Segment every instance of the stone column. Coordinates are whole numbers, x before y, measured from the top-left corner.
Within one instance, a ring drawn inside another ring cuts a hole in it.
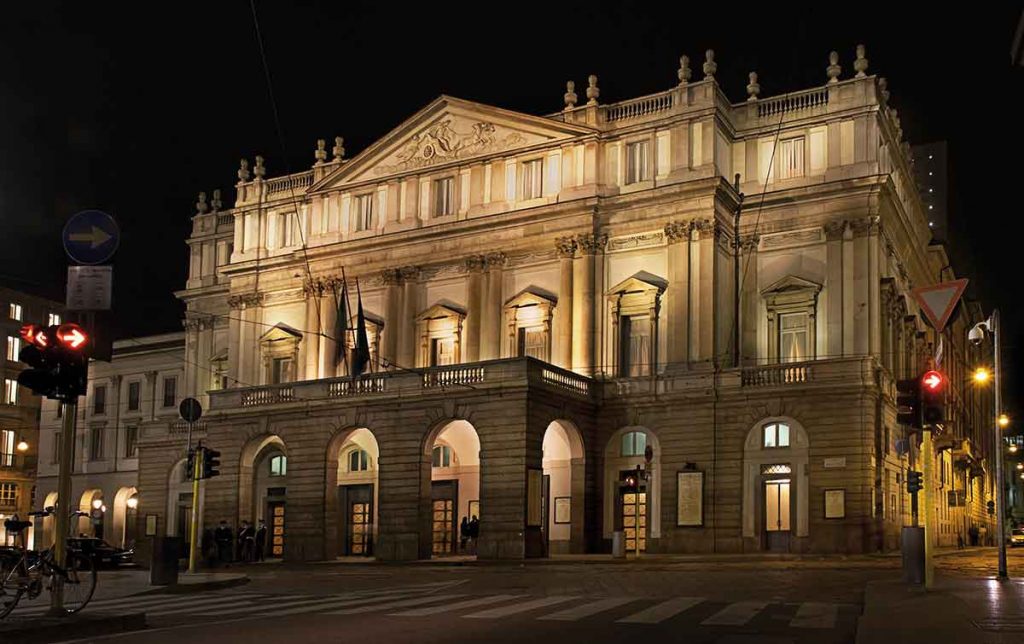
[[[758,345],[761,298],[758,277],[758,259],[757,252],[759,241],[759,237],[751,237],[741,242],[742,255],[740,263],[741,301],[740,323],[741,333],[741,365],[756,365],[759,356]]]
[[[668,242],[667,259],[668,285],[666,293],[668,318],[666,327],[667,335],[667,371],[686,369],[689,358],[689,335],[690,239],[691,222],[671,222],[665,226],[664,232]]]
[[[577,245],[575,240],[571,237],[562,237],[556,240],[556,248],[559,258],[559,284],[558,301],[554,313],[557,342],[557,351],[554,355],[554,364],[567,370],[572,368],[573,324],[573,273],[574,257]]]
[[[401,309],[400,332],[398,340],[398,366],[408,368],[416,367],[417,344],[415,334],[416,325],[415,320],[420,308],[419,297],[421,269],[417,266],[407,266],[400,269],[400,273],[403,286]]]
[[[489,253],[484,261],[487,269],[481,316],[480,345],[479,360],[491,360],[501,357],[500,344],[502,321],[502,304],[503,268],[506,259],[504,253]]]
[[[483,290],[485,257],[481,255],[476,255],[465,259],[465,265],[467,272],[467,289],[468,311],[465,323],[465,336],[463,362],[475,362],[480,360],[480,355],[482,320],[484,305],[484,294]]]
[[[572,369],[584,375],[592,375],[594,370],[595,342],[595,256],[598,250],[603,247],[607,236],[591,234],[581,234],[575,239],[581,255],[574,260],[573,281],[573,338]]]
[[[239,297],[233,296],[228,299],[229,310],[228,331],[228,356],[227,375],[230,387],[239,387],[239,368],[241,328],[241,302]]]
[[[695,226],[691,249],[691,299],[691,344],[690,361],[712,361],[714,356],[716,313],[714,309],[714,282],[715,222],[709,219],[701,221]]]
[[[867,321],[868,325],[868,337],[870,353],[880,359],[882,350],[881,341],[881,297],[880,264],[883,258],[880,258],[881,228],[880,218],[872,215],[869,219],[869,224],[867,233],[868,287],[868,298],[869,308]]]
[[[320,303],[319,299],[323,292],[323,283],[315,278],[311,278],[304,283],[304,292],[306,299],[305,330],[303,342],[304,360],[304,380],[314,380],[319,378],[319,360],[320,342],[322,338]]]
[[[259,349],[257,344],[260,334],[259,316],[263,298],[263,293],[248,293],[241,296],[242,300],[241,320],[239,338],[239,379],[243,386],[254,386],[260,384],[258,369],[259,365]]]
[[[148,415],[150,420],[155,420],[158,403],[157,380],[157,371],[147,371],[145,375],[146,381],[146,387],[149,396]],[[145,400],[146,393],[143,393],[141,397]],[[160,399],[162,402],[162,395]]]
[[[320,317],[322,325],[322,334],[319,345],[319,375],[321,379],[332,378],[337,375],[337,350],[338,342],[342,342],[345,338],[335,338],[338,308],[338,300],[341,296],[341,285],[332,280],[325,284],[320,299]]]
[[[854,239],[852,226],[846,225],[842,235],[842,308],[843,324],[842,328],[843,340],[843,356],[854,356],[856,349],[856,339],[854,321],[855,312],[854,303]]]
[[[826,259],[825,308],[825,330],[826,334],[825,353],[831,357],[839,357],[843,354],[843,235],[845,228],[845,221],[835,221],[827,223],[824,228],[826,236]]]
[[[402,327],[401,306],[401,278],[398,269],[387,269],[382,272],[382,281],[385,286],[385,325],[383,331],[381,348],[382,358],[393,364],[397,360],[399,332]]]
[[[211,362],[214,319],[210,317],[197,320],[196,346],[195,385],[195,397],[201,397],[210,389],[211,377]]]

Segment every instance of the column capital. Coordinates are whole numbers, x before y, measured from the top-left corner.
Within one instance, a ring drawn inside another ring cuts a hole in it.
[[[664,228],[664,233],[669,245],[683,241],[689,241],[691,229],[693,222],[689,221],[674,221],[666,224]]]
[[[405,266],[398,269],[402,282],[418,281],[422,273],[422,268],[414,265]]]
[[[855,235],[859,236],[868,235],[877,235],[881,233],[882,227],[880,217],[876,215],[869,216],[854,220],[850,222],[851,226]]]
[[[488,270],[496,268],[503,268],[506,264],[508,259],[505,253],[501,252],[487,253],[485,259],[485,264]]]
[[[392,269],[385,269],[381,271],[381,277],[382,283],[386,286],[395,286],[401,284],[402,277],[401,276],[400,269],[394,268]]]
[[[322,278],[314,277],[310,277],[303,281],[303,293],[308,297],[317,297],[322,296],[326,287],[324,280]]]
[[[742,251],[749,252],[757,250],[760,240],[760,236],[756,235],[751,235],[744,238],[741,237],[740,243]]]
[[[847,220],[835,220],[825,223],[824,228],[827,241],[837,241],[842,239],[847,226]]]
[[[577,244],[575,239],[570,236],[556,237],[555,244],[556,252],[559,257],[571,259],[573,258],[577,249]]]
[[[265,294],[261,292],[246,293],[230,296],[228,302],[229,307],[233,309],[243,309],[261,305],[265,299]]]
[[[476,255],[472,255],[464,259],[464,267],[467,272],[475,272],[477,273],[482,272],[486,264],[486,257],[480,253]]]
[[[603,233],[585,233],[576,235],[576,242],[582,254],[587,255],[593,255],[604,248],[607,242],[607,235]]]

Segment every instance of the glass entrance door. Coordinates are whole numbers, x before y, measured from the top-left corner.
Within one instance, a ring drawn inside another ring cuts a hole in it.
[[[771,551],[789,551],[789,546],[791,505],[790,501],[791,483],[789,479],[765,480],[764,487],[766,548]]]
[[[443,480],[432,482],[431,518],[432,544],[432,555],[437,556],[446,556],[455,554],[456,550],[457,527],[456,514],[458,499],[458,480]]]
[[[271,502],[267,504],[270,517],[271,537],[271,556],[279,558],[283,556],[283,550],[285,535],[285,502]]]
[[[638,492],[629,492],[622,494],[622,522],[625,540],[625,551],[634,553],[645,552],[646,548],[647,516],[647,501],[646,492],[642,488]]]

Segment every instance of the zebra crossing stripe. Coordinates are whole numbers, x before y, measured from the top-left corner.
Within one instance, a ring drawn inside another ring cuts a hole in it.
[[[574,600],[579,596],[551,596],[538,599],[483,611],[462,616],[465,618],[482,619],[491,619],[503,617]]]
[[[766,607],[768,606],[768,602],[754,601],[742,601],[730,604],[723,609],[701,622],[701,625],[732,626],[742,625],[746,623]]]
[[[196,611],[204,611],[197,614],[213,614],[220,615],[233,613],[237,607],[247,607],[242,610],[258,605],[252,599],[226,598],[214,601],[204,600],[198,600],[190,604],[176,606],[169,608],[155,606],[145,611],[147,616],[157,616],[186,613],[196,613]],[[216,609],[212,613],[210,609]]]
[[[608,598],[601,600],[567,609],[548,615],[537,618],[543,620],[566,621],[576,621],[582,618],[591,616],[610,609],[635,601],[637,598],[625,597],[618,597],[614,598]]]
[[[465,596],[464,594],[449,594],[445,595],[437,595],[387,602],[382,604],[378,604],[345,609],[326,613],[332,615],[344,615],[364,613],[395,608],[401,608],[409,606],[414,606],[436,602],[440,602]]]
[[[219,609],[210,611],[206,610],[209,604],[199,607],[200,611],[193,614],[204,616],[218,616],[231,615],[248,612],[255,608],[259,609],[261,607],[250,603],[243,607],[226,610]],[[310,602],[319,598],[307,595],[300,595],[298,596],[288,596],[282,601],[277,601],[272,598],[270,599],[276,602],[273,604],[275,608],[282,608]]]
[[[836,604],[811,602],[806,602],[801,604],[795,616],[790,622],[791,627],[798,628],[830,629],[835,627],[837,619],[838,607]]]
[[[86,610],[95,609],[111,609],[115,608],[120,611],[135,610],[145,610],[155,606],[166,607],[189,604],[199,601],[215,600],[222,598],[229,598],[234,599],[263,597],[259,594],[247,593],[238,595],[216,594],[192,595],[184,597],[166,594],[139,597],[135,596],[127,596],[122,598],[93,601],[86,606]],[[29,616],[42,615],[48,612],[48,606],[23,606],[21,610],[16,609],[15,614],[21,616]]]
[[[337,608],[371,604],[382,601],[393,600],[400,597],[411,595],[415,591],[393,591],[388,593],[384,593],[373,596],[361,596],[341,595],[328,598],[322,597],[317,600],[311,600],[291,608],[260,613],[260,617],[277,617],[310,612],[317,612]]]
[[[454,611],[478,607],[525,597],[525,595],[495,595],[444,605],[419,608],[389,614],[395,616],[425,616]]]
[[[703,602],[705,598],[693,597],[675,597],[618,620],[619,623],[657,624]]]

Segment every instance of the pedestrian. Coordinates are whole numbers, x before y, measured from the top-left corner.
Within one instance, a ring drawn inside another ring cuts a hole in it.
[[[251,524],[247,521],[243,521],[238,537],[238,544],[240,560],[246,563],[251,563],[253,558],[255,532]]]
[[[972,547],[978,546],[979,536],[979,530],[976,524],[972,524],[969,529],[968,534],[969,538],[969,542]]]
[[[475,554],[477,549],[477,542],[479,535],[479,521],[477,516],[473,515],[469,523],[469,534],[473,553]]]
[[[470,528],[468,516],[464,516],[461,521],[460,526],[460,542],[461,550],[465,551],[467,543],[469,536]]]
[[[214,539],[217,551],[217,558],[222,565],[228,565],[232,559],[232,548],[233,536],[232,531],[226,520],[221,520],[214,533]]]
[[[268,530],[264,519],[259,519],[258,526],[255,533],[255,561],[260,562],[264,561],[265,557],[266,539]]]
[[[958,532],[957,537],[957,545],[958,549],[964,549],[965,546],[964,541],[963,534],[962,532]]]

